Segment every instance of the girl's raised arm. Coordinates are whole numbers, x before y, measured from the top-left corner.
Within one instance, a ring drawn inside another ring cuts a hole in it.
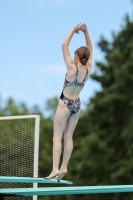
[[[67,66],[67,67],[71,67],[73,65],[73,61],[70,55],[70,53],[68,47],[71,40],[75,32],[76,33],[78,34],[78,31],[81,30],[81,24],[79,24],[75,26],[70,32],[67,36],[62,45],[62,49],[64,60]]]
[[[90,57],[88,61],[87,62],[87,66],[88,64],[89,68],[91,67],[92,69],[92,50],[93,52],[92,43],[89,35],[86,24],[82,24],[81,28],[81,32],[82,30],[85,36],[86,44],[87,48],[90,50]]]

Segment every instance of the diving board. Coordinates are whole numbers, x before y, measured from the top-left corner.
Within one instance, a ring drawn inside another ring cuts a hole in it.
[[[51,183],[66,184],[73,184],[73,182],[65,180],[61,180],[59,181],[55,179],[51,179],[39,178],[23,177],[19,177],[5,176],[0,176],[0,182],[4,182],[5,184],[5,182],[12,183]]]
[[[0,189],[0,194],[3,195],[9,195],[26,196],[31,196],[35,195],[40,196],[59,195],[79,194],[92,194],[109,193],[114,193],[129,192],[133,192],[133,185],[117,185],[115,186],[85,186],[67,187],[55,187],[37,188],[26,188],[8,189]]]

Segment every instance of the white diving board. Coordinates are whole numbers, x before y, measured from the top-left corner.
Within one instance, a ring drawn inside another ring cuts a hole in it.
[[[23,177],[19,177],[5,176],[0,176],[0,182],[20,183],[51,183],[66,184],[73,184],[73,182],[65,180],[61,180],[59,181],[55,179],[51,179],[39,178]]]
[[[109,193],[114,193],[129,192],[133,192],[133,185],[119,185],[115,186],[85,186],[67,187],[55,187],[37,188],[25,188],[7,189],[0,189],[0,194],[3,195],[9,195],[26,196],[31,196],[35,195],[40,196],[57,195],[61,195],[76,194],[92,194]]]

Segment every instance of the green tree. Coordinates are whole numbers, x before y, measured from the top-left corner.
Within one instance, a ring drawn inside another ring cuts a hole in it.
[[[98,44],[105,57],[103,61],[96,62],[97,67],[96,72],[91,75],[91,78],[100,83],[102,88],[101,91],[97,92],[87,105],[85,110],[81,116],[75,131],[74,134],[74,149],[68,168],[68,173],[65,178],[74,182],[74,186],[79,185],[111,185],[132,184],[133,166],[132,154],[133,150],[133,135],[132,133],[133,127],[133,79],[133,23],[127,15],[120,32],[112,35],[112,41],[110,42],[102,36]],[[39,165],[39,177],[45,177],[51,171],[52,165],[52,148],[53,126],[53,117],[58,102],[57,98],[47,100],[46,105],[47,109],[51,111],[51,115],[48,119],[41,114],[39,107],[34,107],[34,109],[30,110],[24,105],[17,105],[13,99],[9,99],[5,107],[1,109],[1,115],[9,115],[30,114],[33,112],[41,115],[40,134]],[[39,199],[56,200],[73,200],[77,199],[88,200],[126,200],[128,199],[133,200],[133,197],[131,193],[119,193],[117,194],[82,195],[49,196],[47,197],[39,197]],[[44,187],[51,186],[45,184]],[[50,185],[53,186],[59,186],[55,185]]]
[[[92,78],[100,83],[102,87],[101,91],[97,92],[88,105],[86,113],[79,122],[76,131],[76,137],[82,135],[80,142],[80,146],[76,142],[76,153],[74,153],[74,158],[72,164],[76,166],[74,174],[78,174],[78,180],[76,180],[76,184],[91,185],[111,185],[132,184],[133,166],[132,154],[133,150],[133,136],[132,132],[133,122],[133,67],[133,24],[127,15],[121,31],[117,35],[113,34],[112,42],[108,42],[103,36],[98,44],[105,56],[104,62],[96,62],[97,68],[95,73],[91,75]],[[123,194],[119,193],[120,194],[104,195],[96,195],[92,197],[86,195],[83,199],[89,199],[93,198],[94,200],[105,199],[121,200],[133,199],[132,194],[128,193]],[[79,149],[81,149],[81,153],[79,153]],[[82,162],[77,161],[82,159]]]
[[[108,42],[103,36],[98,44],[99,47],[104,54],[105,58],[102,62],[96,62],[97,67],[96,72],[91,75],[91,78],[100,83],[102,88],[101,91],[97,92],[94,97],[92,97],[86,108],[86,110],[81,116],[74,134],[74,149],[68,168],[69,173],[64,177],[69,180],[73,180],[74,185],[111,185],[132,184],[133,166],[132,154],[133,150],[133,136],[132,132],[133,124],[133,81],[133,24],[127,15],[120,32],[112,35],[112,42]],[[82,195],[72,195],[47,197],[47,199],[58,200],[62,199],[69,200],[81,199],[86,200],[113,200],[122,200],[133,199],[132,194],[130,193],[119,193],[117,194]],[[42,196],[41,199],[45,199]]]
[[[59,98],[55,96],[55,97],[47,99],[45,103],[45,110],[48,111],[50,118],[53,119],[54,118],[54,114],[55,114],[58,104]]]

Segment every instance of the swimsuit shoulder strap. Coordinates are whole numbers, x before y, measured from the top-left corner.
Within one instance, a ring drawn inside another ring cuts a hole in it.
[[[88,74],[88,68],[86,66],[86,74],[83,81],[85,81]]]
[[[76,71],[75,79],[77,82],[78,74],[78,66],[76,64],[77,73]]]

